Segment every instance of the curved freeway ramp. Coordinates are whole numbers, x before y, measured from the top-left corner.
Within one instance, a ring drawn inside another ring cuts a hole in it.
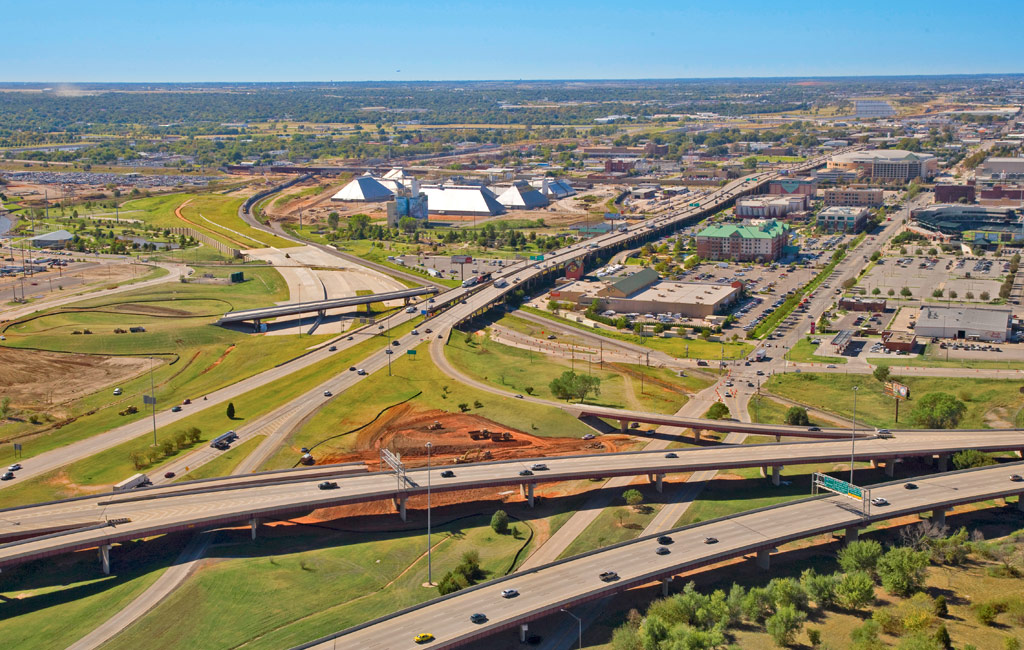
[[[370,650],[410,650],[419,646],[412,640],[416,633],[429,632],[436,637],[430,648],[457,647],[575,605],[698,568],[756,552],[763,569],[767,567],[768,553],[780,544],[839,530],[855,530],[877,521],[991,499],[1017,495],[1020,509],[1024,484],[1009,481],[1010,473],[1024,471],[1024,462],[936,475],[916,480],[919,490],[905,491],[900,481],[871,487],[871,495],[889,499],[891,506],[874,508],[863,514],[859,505],[846,497],[823,495],[659,533],[542,566],[450,594],[300,646],[296,650],[343,647]],[[673,539],[668,555],[656,555],[657,537],[668,533]],[[604,583],[598,575],[605,571],[616,571],[620,579]],[[473,613],[484,613],[488,620],[478,625],[469,621]],[[503,599],[502,590],[516,588],[520,596]],[[704,543],[707,537],[717,538],[718,543]]]

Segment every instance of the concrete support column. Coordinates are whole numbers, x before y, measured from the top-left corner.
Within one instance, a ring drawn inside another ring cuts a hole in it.
[[[620,429],[622,434],[626,434],[628,432],[628,428],[629,422],[626,420],[620,420]]]
[[[885,464],[885,472],[886,476],[890,477],[894,477],[895,470],[895,466],[897,462],[897,459],[888,459]]]
[[[781,435],[776,435],[775,438],[777,443],[780,442],[781,442]]]
[[[259,518],[255,517],[250,517],[251,539],[255,542],[257,535],[257,530],[259,523]]]
[[[701,429],[692,429],[693,433],[693,443],[696,444],[700,442]]]
[[[407,520],[407,497],[404,493],[397,498],[397,506],[401,520],[405,523]]]
[[[946,520],[944,508],[938,508],[932,510],[931,521],[935,524],[941,526],[945,526],[945,520]]]
[[[948,470],[948,466],[949,456],[944,454],[938,456],[937,461],[937,468],[939,472],[945,472]]]
[[[781,471],[782,467],[781,465],[773,465],[772,468],[771,481],[774,486],[779,486],[780,484]]]
[[[654,481],[656,489],[658,493],[663,493],[663,483],[665,474],[661,473],[663,474],[658,474],[654,476]]]
[[[858,541],[859,537],[859,528],[853,526],[845,528],[845,534],[844,543],[848,545],[849,544]]]
[[[662,596],[666,598],[669,594],[669,586],[673,579],[673,577],[668,577],[670,578],[665,578],[661,580],[662,586]]]
[[[99,551],[103,574],[110,575],[110,554],[111,545],[107,544],[99,546]]]
[[[756,563],[759,568],[766,571],[770,569],[770,554],[769,550],[758,550],[756,558]]]
[[[528,624],[520,624],[519,629],[520,643],[525,643],[528,629]]]
[[[1017,507],[1018,511],[1023,512],[1024,512],[1024,494],[1022,494],[1018,496]]]
[[[529,507],[533,508],[535,501],[534,497],[534,493],[535,483],[526,484],[526,495]]]

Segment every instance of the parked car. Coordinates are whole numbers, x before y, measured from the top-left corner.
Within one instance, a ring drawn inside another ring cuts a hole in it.
[[[122,389],[119,387],[118,387],[114,389],[113,394],[113,395],[118,396],[122,395]]]

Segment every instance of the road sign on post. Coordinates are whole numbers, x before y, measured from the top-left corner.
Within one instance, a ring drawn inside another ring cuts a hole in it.
[[[812,477],[812,489],[815,494],[820,490],[826,490],[855,500],[861,502],[863,511],[867,513],[870,501],[870,491],[866,488],[861,487],[840,479],[821,473],[814,473]]]
[[[143,404],[146,405],[155,405],[156,403],[156,398],[152,396],[148,395],[143,395]]]

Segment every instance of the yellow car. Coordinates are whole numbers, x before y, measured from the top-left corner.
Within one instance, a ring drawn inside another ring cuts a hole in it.
[[[425,643],[434,640],[435,636],[430,633],[420,633],[413,638],[416,643]]]

